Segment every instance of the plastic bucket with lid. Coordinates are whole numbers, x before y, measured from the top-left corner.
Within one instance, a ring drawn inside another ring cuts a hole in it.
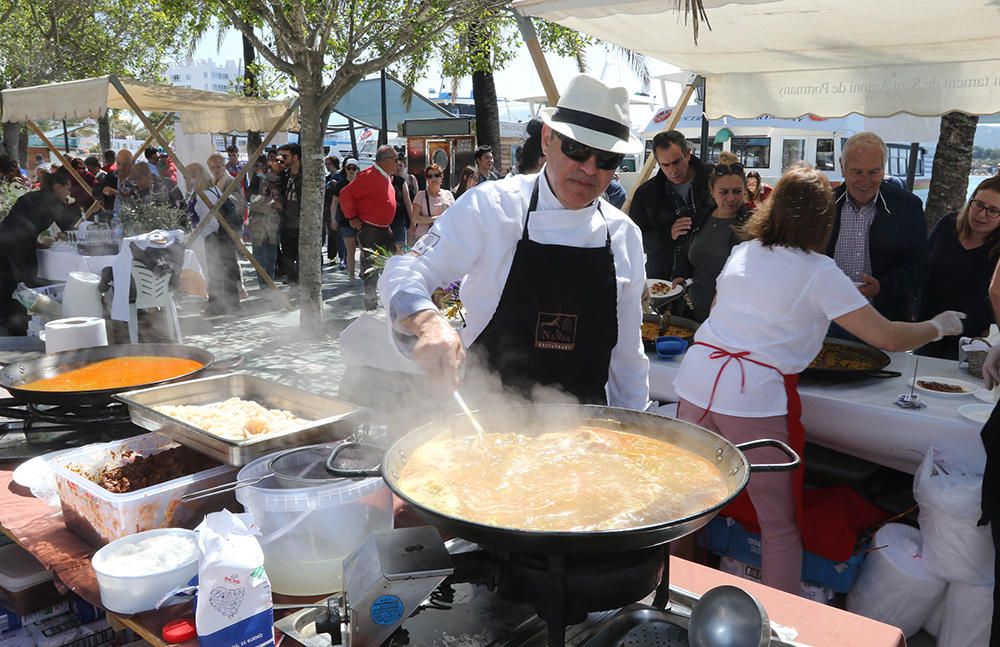
[[[342,562],[371,532],[392,529],[392,494],[381,478],[355,479],[334,479],[324,484],[291,489],[274,477],[253,485],[236,490],[237,500],[251,513],[262,533],[260,540],[265,559],[265,568],[274,592],[289,595],[321,595],[343,590]],[[238,480],[267,475],[272,454],[253,460],[239,471]]]

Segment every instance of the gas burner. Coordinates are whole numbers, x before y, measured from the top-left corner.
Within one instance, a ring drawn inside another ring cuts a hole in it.
[[[571,625],[582,622],[590,612],[616,609],[641,599],[655,589],[660,582],[664,564],[664,549],[660,547],[630,553],[586,555],[540,555],[512,554],[500,558],[499,577],[499,590],[503,596],[513,601],[527,603],[535,608],[539,616],[551,624]]]
[[[0,460],[29,458],[60,449],[85,445],[90,443],[117,440],[139,434],[143,431],[131,423],[127,407],[121,404],[70,406],[26,404],[13,398],[2,398],[0,405]]]

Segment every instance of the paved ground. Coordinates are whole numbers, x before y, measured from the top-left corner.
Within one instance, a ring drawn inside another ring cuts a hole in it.
[[[359,280],[349,286],[347,272],[330,263],[323,266],[322,274],[325,332],[317,339],[308,339],[302,335],[299,325],[299,312],[296,308],[288,313],[262,297],[256,283],[256,277],[248,263],[243,263],[245,282],[250,297],[243,301],[242,312],[236,316],[203,317],[202,302],[191,300],[182,302],[180,316],[184,342],[207,349],[219,359],[241,354],[244,359],[242,369],[298,387],[319,392],[335,392],[343,372],[338,336],[363,310],[363,289]],[[279,282],[282,291],[296,305],[295,288]]]

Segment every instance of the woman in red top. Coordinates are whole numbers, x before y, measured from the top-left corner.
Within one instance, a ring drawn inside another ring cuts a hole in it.
[[[745,204],[747,211],[752,211],[758,206],[768,199],[772,191],[772,187],[762,182],[759,172],[755,171],[749,171],[746,175],[747,199]]]

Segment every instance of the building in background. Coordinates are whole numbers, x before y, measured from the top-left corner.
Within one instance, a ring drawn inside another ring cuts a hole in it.
[[[176,63],[168,67],[166,74],[167,82],[173,86],[220,92],[226,92],[239,87],[239,83],[242,77],[242,62],[235,60],[228,60],[221,64],[209,59],[201,59],[183,63]]]

